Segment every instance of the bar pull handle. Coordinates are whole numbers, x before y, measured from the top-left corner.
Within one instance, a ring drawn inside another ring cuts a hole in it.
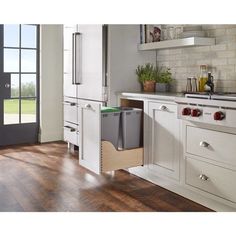
[[[79,85],[82,83],[81,74],[81,33],[77,32],[76,32],[72,34],[72,84]]]

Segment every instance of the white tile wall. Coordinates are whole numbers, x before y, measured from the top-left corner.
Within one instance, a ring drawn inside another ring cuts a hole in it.
[[[236,25],[203,25],[202,27],[205,32],[205,35],[209,37],[216,37],[216,45],[210,46],[204,46],[176,49],[161,50],[157,51],[157,62],[159,66],[163,65],[171,68],[172,73],[175,80],[172,85],[172,91],[176,90],[180,92],[185,90],[186,84],[186,78],[190,76],[199,76],[201,64],[206,64],[209,66],[209,70],[213,73],[215,80],[215,85],[216,91],[235,92],[236,90]]]

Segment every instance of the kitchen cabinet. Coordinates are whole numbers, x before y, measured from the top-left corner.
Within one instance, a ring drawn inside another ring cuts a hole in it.
[[[80,139],[79,144],[79,163],[86,168],[98,174],[102,172],[109,171],[143,165],[143,148],[138,148],[126,150],[116,150],[113,145],[109,142],[101,140],[101,109],[102,103],[100,102],[80,100],[78,102],[79,130]],[[136,103],[140,106],[140,101]]]
[[[63,73],[64,78],[63,83],[64,81],[63,88],[64,97],[71,97],[76,98],[77,94],[77,87],[76,85],[72,83],[72,52],[73,48],[72,34],[78,31],[77,25],[64,25],[63,34],[64,55],[64,60],[63,58],[64,66],[64,75]]]
[[[180,145],[180,124],[177,118],[177,106],[174,104],[162,102],[149,102],[148,104],[149,126],[149,140],[150,144],[149,151],[149,161],[148,168],[155,173],[159,175],[163,175],[174,179],[179,181]]]

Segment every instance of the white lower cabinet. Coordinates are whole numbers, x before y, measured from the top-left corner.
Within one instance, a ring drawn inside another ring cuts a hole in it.
[[[64,124],[64,141],[68,142],[69,143],[74,145],[79,146],[79,136],[78,125],[68,122],[65,121]]]
[[[175,104],[158,102],[149,102],[148,105],[149,127],[149,155],[148,168],[154,172],[158,175],[162,175],[167,176],[174,179],[179,180],[180,146],[180,124],[177,118],[177,107]]]
[[[78,103],[79,134],[80,135],[79,144],[79,163],[86,168],[98,174],[102,173],[100,172],[110,171],[143,165],[143,148],[139,148],[127,150],[118,151],[110,142],[101,140],[101,111],[102,103],[93,101],[79,100]]]
[[[196,192],[204,192],[231,202],[236,203],[236,190],[234,181],[236,177],[235,145],[236,138],[236,134],[215,130],[212,126],[202,127],[201,125],[186,123],[184,128],[185,136],[185,184],[194,188]],[[235,132],[232,128],[231,132]]]
[[[186,184],[190,185],[196,188],[220,197],[233,202],[236,203],[236,190],[234,182],[236,178],[236,171],[221,167],[222,166],[215,165],[205,162],[199,160],[194,158],[186,158]]]

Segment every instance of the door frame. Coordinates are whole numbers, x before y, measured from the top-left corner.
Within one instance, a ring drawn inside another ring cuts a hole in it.
[[[0,146],[27,143],[37,143],[39,138],[40,122],[40,24],[32,24],[36,26],[36,69],[36,97],[35,95],[36,103],[36,122],[28,123],[24,123],[4,125],[4,98],[0,96],[0,110],[3,114],[0,114],[0,131],[4,135],[0,135]],[[4,72],[4,24],[0,24],[0,74]],[[19,50],[21,49],[21,45],[19,45]],[[18,33],[21,34],[21,32]],[[19,86],[20,89],[20,83]],[[20,70],[19,73],[20,75]],[[20,113],[20,108],[19,111]]]

